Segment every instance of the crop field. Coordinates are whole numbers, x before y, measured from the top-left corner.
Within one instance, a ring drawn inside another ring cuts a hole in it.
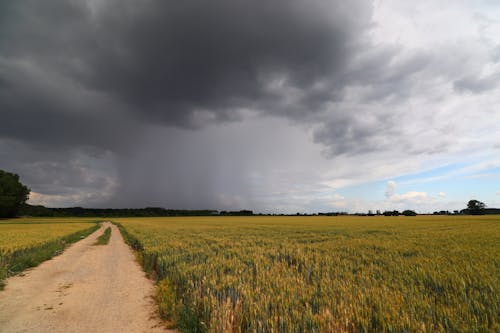
[[[26,268],[35,266],[41,262],[48,259],[62,251],[67,244],[76,241],[97,229],[97,225],[94,220],[86,219],[22,219],[0,220],[0,288],[1,286],[1,281],[8,276],[21,271]]]
[[[138,250],[145,269],[158,279],[158,298],[161,313],[187,332],[462,332],[500,332],[500,306],[500,216],[419,216],[415,217],[225,217],[139,218],[117,219],[129,243]]]
[[[11,225],[14,224],[64,224],[81,223],[97,223],[103,220],[102,218],[75,217],[19,217],[21,218],[9,219],[0,219],[0,225],[7,224]]]

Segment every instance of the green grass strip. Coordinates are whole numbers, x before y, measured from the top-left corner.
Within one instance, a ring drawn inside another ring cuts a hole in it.
[[[12,252],[13,253],[5,254],[0,253],[0,291],[4,288],[5,284],[4,280],[13,275],[17,274],[30,267],[34,267],[51,258],[62,253],[67,246],[86,237],[98,229],[99,225],[96,224],[91,227],[48,242],[37,246]]]
[[[113,221],[112,223],[117,226],[126,243],[134,250],[140,253],[144,250],[143,246],[139,240],[125,229],[121,223],[115,222]]]
[[[109,227],[107,227],[102,235],[99,236],[94,244],[95,245],[104,245],[108,244],[110,239],[111,233],[111,228]]]
[[[112,221],[113,224],[117,226],[124,240],[134,251],[136,258],[148,277],[157,281],[157,290],[155,298],[161,318],[169,322],[169,328],[174,328],[184,332],[205,332],[199,319],[190,307],[184,306],[178,302],[178,297],[176,296],[174,287],[172,283],[169,279],[160,279],[157,268],[157,256],[146,252],[143,245],[135,236],[128,232],[124,226],[120,223]]]

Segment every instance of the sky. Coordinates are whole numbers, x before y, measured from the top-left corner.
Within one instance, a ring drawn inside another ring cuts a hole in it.
[[[490,207],[500,207],[500,1],[490,0],[423,0],[419,2],[394,0],[208,0],[73,0],[21,0],[0,2],[0,168],[20,175],[21,181],[32,189],[29,203],[57,207],[161,207],[179,209],[251,210],[267,213],[357,212],[412,209],[421,213],[463,209],[469,199],[478,199]]]

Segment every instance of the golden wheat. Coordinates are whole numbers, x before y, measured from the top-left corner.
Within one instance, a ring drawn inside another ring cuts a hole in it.
[[[158,276],[162,312],[187,331],[208,332],[440,332],[451,331],[499,331],[500,241],[500,216],[461,216],[445,217],[421,216],[417,217],[216,217],[115,219],[125,227],[128,238],[140,242],[143,248],[142,258],[145,269]]]

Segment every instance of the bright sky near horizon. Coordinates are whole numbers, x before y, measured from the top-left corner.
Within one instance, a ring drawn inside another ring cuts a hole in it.
[[[421,213],[465,208],[467,200],[478,199],[490,207],[500,207],[500,1],[434,0],[410,1],[388,0],[274,0],[263,3],[247,0],[173,0],[49,1],[21,0],[0,3],[0,169],[18,173],[32,191],[29,203],[53,206],[116,207],[160,206],[165,208],[237,210],[246,209],[262,212],[309,212],[414,209]]]

